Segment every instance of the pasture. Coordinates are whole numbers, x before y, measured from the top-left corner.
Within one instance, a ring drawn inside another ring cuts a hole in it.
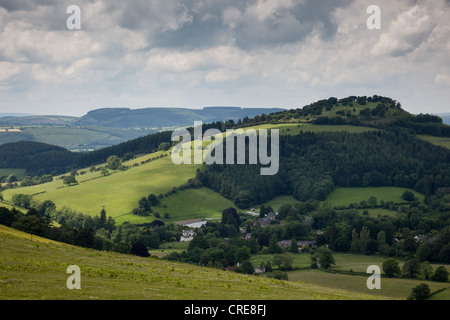
[[[173,164],[169,156],[141,164],[145,160],[159,156],[161,151],[153,154],[142,156],[125,164],[131,165],[130,169],[123,171],[112,171],[106,176],[102,176],[100,172],[89,172],[89,168],[81,169],[87,173],[75,177],[79,184],[70,186],[65,186],[59,177],[55,177],[53,182],[28,187],[4,190],[3,195],[5,200],[11,200],[12,195],[16,193],[31,194],[36,201],[52,200],[58,208],[66,207],[90,215],[97,215],[104,207],[110,217],[116,217],[131,212],[133,208],[137,207],[139,199],[152,193],[156,195],[163,194],[175,187],[182,185],[190,178],[195,176],[197,165],[186,165],[178,166]],[[132,167],[135,162],[138,166]]]
[[[431,298],[439,301],[439,299],[446,300],[450,298],[450,282],[442,283],[422,279],[392,278],[383,277],[382,264],[388,258],[377,255],[362,255],[342,253],[333,253],[335,264],[327,271],[310,268],[311,262],[310,254],[305,254],[301,253],[293,255],[294,258],[292,266],[294,270],[287,272],[289,281],[299,282],[307,284],[312,284],[337,289],[341,289],[354,292],[355,296],[359,294],[367,294],[375,296],[380,296],[389,297],[393,299],[405,299],[411,292],[412,288],[421,283],[428,283],[432,292],[444,288],[448,288]],[[380,267],[382,274],[380,290],[370,290],[367,288],[366,281],[371,274],[364,275],[369,265],[376,265]],[[255,267],[267,262],[271,261],[272,266],[276,271],[276,267],[272,262],[274,254],[259,254],[251,256],[251,262]],[[432,264],[433,269],[442,264]],[[398,260],[401,268],[403,261]],[[450,265],[444,265],[449,271]]]
[[[19,232],[0,225],[0,296],[5,300],[29,299],[34,300],[188,300],[249,300],[274,300],[371,299],[379,299],[384,297],[375,297],[365,294],[356,294],[350,291],[289,281],[283,281],[262,277],[241,274],[216,269],[166,261],[153,257],[147,258],[82,248],[64,244],[42,242],[40,238],[33,236],[32,242],[29,235],[19,235]],[[69,265],[78,265],[81,271],[81,290],[69,290],[65,284],[69,276],[66,272]]]
[[[332,206],[346,206],[352,203],[360,203],[360,201],[366,201],[372,196],[376,197],[379,205],[381,200],[386,202],[391,201],[395,203],[406,203],[407,201],[403,200],[401,197],[403,193],[408,188],[392,187],[368,187],[350,188],[346,188],[338,187],[332,192],[328,196],[325,201],[322,202],[322,204],[326,203]],[[422,203],[425,196],[415,191],[410,189],[408,189],[414,193],[416,198]]]

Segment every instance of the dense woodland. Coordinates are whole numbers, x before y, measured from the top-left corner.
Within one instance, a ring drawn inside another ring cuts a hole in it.
[[[357,134],[344,132],[304,133],[294,136],[280,136],[280,168],[278,174],[271,176],[261,176],[258,165],[213,165],[205,166],[197,172],[197,177],[203,184],[235,202],[239,208],[245,208],[266,202],[279,195],[291,195],[300,201],[317,200],[324,200],[330,192],[334,190],[335,186],[346,187],[393,186],[410,188],[427,195],[435,194],[438,189],[450,187],[450,150],[436,146],[418,139],[403,130],[380,131]]]

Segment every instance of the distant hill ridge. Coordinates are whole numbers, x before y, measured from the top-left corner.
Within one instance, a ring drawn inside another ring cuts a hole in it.
[[[166,127],[189,126],[195,121],[212,122],[230,120],[236,121],[245,117],[252,117],[259,115],[283,111],[286,109],[276,108],[249,108],[221,106],[215,107],[205,107],[201,109],[178,108],[155,107],[138,109],[122,108],[101,108],[90,111],[72,124],[81,126],[92,125],[107,127],[126,128],[133,128]]]

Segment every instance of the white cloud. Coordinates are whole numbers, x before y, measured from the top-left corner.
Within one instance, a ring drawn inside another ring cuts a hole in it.
[[[450,86],[450,75],[444,74],[439,74],[435,77],[434,81],[437,85]]]
[[[371,52],[376,56],[383,55],[400,56],[413,51],[419,47],[424,42],[426,42],[434,27],[436,26],[433,19],[428,12],[426,7],[415,5],[415,6],[400,14],[396,20],[390,24],[388,31],[382,34]]]

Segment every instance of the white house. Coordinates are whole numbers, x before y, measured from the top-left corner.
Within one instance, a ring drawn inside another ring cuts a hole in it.
[[[184,230],[182,235],[180,239],[180,242],[187,242],[192,240],[195,234],[196,233],[192,230]]]

